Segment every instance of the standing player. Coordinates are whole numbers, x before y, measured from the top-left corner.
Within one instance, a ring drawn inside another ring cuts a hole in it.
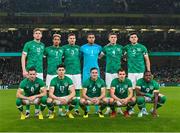
[[[37,77],[43,80],[43,57],[44,49],[45,45],[41,42],[42,34],[41,30],[37,28],[33,30],[33,34],[34,40],[30,41],[25,43],[25,45],[23,49],[21,60],[22,66],[23,75],[25,78],[28,74],[27,70],[32,67],[36,67],[35,68],[37,72]]]
[[[126,78],[126,75],[125,70],[121,69],[119,69],[118,72],[118,78],[113,79],[111,83],[111,88],[110,92],[111,96],[110,103],[112,111],[111,117],[115,117],[116,116],[115,107],[116,106],[118,107],[127,106],[126,112],[125,110],[124,113],[123,113],[125,117],[128,117],[129,115],[129,110],[133,107],[134,107],[136,99],[134,98],[133,97],[133,92],[132,83],[130,79]]]
[[[159,85],[156,81],[152,79],[152,75],[150,71],[146,71],[144,74],[144,77],[138,80],[136,85],[137,99],[138,109],[139,107],[140,111],[138,115],[138,117],[142,117],[144,115],[148,115],[147,110],[146,112],[145,104],[148,103],[154,103],[154,106],[150,111],[154,117],[156,117],[158,116],[157,111],[158,108],[162,106],[165,102],[166,101],[166,97],[163,95],[159,93]]]
[[[127,58],[128,74],[128,78],[132,81],[133,87],[133,89],[135,89],[136,81],[141,78],[143,77],[143,72],[144,74],[145,70],[150,71],[150,62],[148,54],[148,52],[145,46],[139,43],[138,42],[138,35],[135,33],[131,33],[129,36],[129,38],[130,44],[127,44],[124,48],[124,54],[125,54]],[[133,113],[133,110],[130,110],[129,114]]]
[[[123,47],[121,45],[117,44],[117,34],[115,33],[110,33],[108,37],[109,39],[109,44],[108,44],[105,46],[104,46],[100,55],[99,58],[102,58],[104,55],[106,58],[106,72],[105,79],[107,87],[107,97],[110,97],[109,91],[111,83],[113,79],[117,78],[117,72],[121,67],[121,58],[123,54]],[[110,109],[111,108],[107,107],[107,112],[106,110],[105,114],[109,114],[110,113]]]
[[[35,68],[37,72],[37,77],[43,80],[43,57],[44,49],[45,45],[41,42],[42,35],[42,31],[38,28],[36,28],[33,30],[33,34],[34,40],[30,41],[25,43],[25,45],[23,49],[21,60],[23,76],[26,77],[27,77],[28,73],[27,70],[32,67],[36,67]],[[29,114],[30,106],[27,105],[26,108],[26,117],[29,117]],[[38,115],[39,110],[39,106],[35,105],[35,114]]]
[[[95,35],[93,33],[89,33],[87,36],[88,43],[83,45],[84,46],[81,46],[80,50],[83,57],[83,82],[85,82],[90,76],[90,69],[94,67],[95,67],[99,70],[98,71],[100,77],[100,72],[98,64],[98,57],[102,49],[103,48],[99,45],[94,43],[95,41]],[[97,114],[98,110],[98,106],[95,106],[95,111]],[[89,111],[89,106],[88,109]]]
[[[69,44],[68,44],[64,46],[63,45],[64,57],[64,63],[66,70],[66,76],[68,76],[72,80],[74,85],[75,85],[76,92],[76,96],[77,104],[75,107],[75,113],[76,115],[80,115],[80,113],[78,109],[79,107],[80,94],[81,84],[81,70],[80,65],[81,67],[80,60],[80,47],[77,45],[75,45],[76,39],[76,38],[75,34],[71,33],[68,36],[68,40]]]
[[[56,69],[59,64],[62,64],[63,49],[60,46],[61,41],[60,38],[61,40],[61,35],[57,34],[53,34],[53,45],[46,48],[45,47],[44,56],[48,57],[47,58],[47,72],[46,81],[47,89],[49,90],[50,83],[53,78],[56,77],[57,77],[57,72],[56,70],[58,69]],[[62,111],[62,107],[60,105],[59,110],[59,114],[63,116],[64,115]]]
[[[21,113],[21,120],[23,120],[27,117],[23,114],[23,105],[31,105],[29,104],[41,105],[40,108],[41,106],[40,110],[41,110],[38,115],[39,119],[43,119],[42,111],[44,110],[46,106],[46,102],[47,98],[46,95],[46,91],[45,84],[42,79],[36,77],[37,74],[35,68],[29,68],[27,78],[26,78],[22,81],[21,82],[18,90],[17,91],[17,95],[16,93],[17,98],[16,103],[17,107]]]
[[[75,100],[73,100],[73,99],[75,95],[75,88],[72,81],[69,77],[65,76],[65,67],[63,65],[59,65],[58,64],[57,69],[58,76],[52,79],[50,85],[49,93],[49,97],[47,101],[47,103],[48,107],[51,112],[50,111],[49,119],[53,119],[54,117],[54,105],[69,105],[71,103],[75,104]],[[70,108],[66,113],[69,118],[74,118],[74,117],[69,110],[73,109],[74,108]]]
[[[83,84],[83,85],[82,97],[80,101],[81,102],[81,106],[84,111],[84,116],[83,116],[84,118],[88,118],[88,112],[89,112],[86,106],[87,105],[98,105],[102,104],[102,102],[105,96],[105,83],[102,79],[98,77],[98,69],[96,68],[91,68],[90,72],[91,74],[90,78],[87,79]],[[100,118],[104,117],[102,113],[102,111],[104,108],[102,105],[100,109],[98,112]]]

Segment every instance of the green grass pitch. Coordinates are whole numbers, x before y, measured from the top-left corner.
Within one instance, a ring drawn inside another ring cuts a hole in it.
[[[3,132],[9,131],[10,132],[67,132],[74,132],[72,131],[81,132],[120,132],[166,132],[180,132],[180,87],[167,87],[165,88],[161,88],[161,93],[167,96],[167,101],[163,107],[158,110],[160,117],[154,118],[150,115],[146,116],[142,118],[137,118],[137,104],[135,108],[136,112],[133,116],[129,118],[125,118],[121,115],[119,115],[115,118],[110,118],[109,116],[105,116],[105,118],[99,118],[95,114],[89,115],[89,118],[85,119],[80,116],[74,118],[76,119],[69,119],[65,117],[60,117],[56,116],[56,118],[51,120],[44,118],[44,120],[39,120],[33,117],[34,110],[32,109],[32,113],[31,118],[24,120],[20,120],[20,115],[15,105],[15,101],[16,97],[15,96],[16,90],[0,90],[0,131]],[[149,109],[150,107],[148,104],[147,108]],[[46,111],[47,113],[47,108]],[[45,112],[44,115],[45,117]]]

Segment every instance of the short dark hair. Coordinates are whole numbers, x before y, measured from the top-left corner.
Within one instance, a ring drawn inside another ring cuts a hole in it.
[[[66,67],[62,64],[59,64],[57,67],[57,69],[62,68],[66,69],[64,68]]]
[[[94,67],[93,66],[90,70],[91,73],[93,70],[97,70],[98,72],[98,68]]]
[[[125,69],[121,68],[119,69],[118,69],[117,73],[121,72],[125,72],[126,73]]]
[[[89,35],[94,35],[95,37],[95,34],[91,32],[90,31],[87,35],[87,39]]]
[[[30,71],[35,71],[36,73],[36,71],[35,67],[31,67],[28,69],[28,73]]]
[[[73,33],[69,33],[71,34],[68,34],[68,38],[71,36],[77,36]]]
[[[117,34],[113,32],[112,32],[108,34],[108,38],[112,35],[116,35],[117,37]]]
[[[36,31],[40,31],[42,34],[42,30],[40,28],[37,28],[33,29],[33,35]]]
[[[129,34],[128,33],[128,37],[129,39],[131,35],[136,35],[139,39],[139,36],[137,32],[133,32]]]

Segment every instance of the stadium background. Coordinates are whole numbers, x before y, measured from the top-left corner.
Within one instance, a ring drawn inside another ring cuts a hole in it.
[[[96,42],[102,46],[106,45],[108,43],[107,36],[109,32],[116,32],[118,35],[118,42],[124,46],[128,43],[127,35],[131,32],[138,32],[139,34],[140,42],[146,46],[150,54],[151,67],[155,80],[156,78],[162,87],[162,91],[169,96],[167,105],[160,110],[162,117],[153,123],[150,117],[146,118],[152,123],[150,127],[146,126],[139,128],[141,129],[128,130],[128,128],[121,129],[117,126],[119,121],[124,121],[121,117],[113,122],[115,129],[111,130],[107,128],[102,129],[102,125],[106,127],[110,119],[100,120],[103,124],[97,126],[96,130],[85,126],[77,128],[77,131],[143,131],[147,128],[147,131],[180,131],[176,122],[180,119],[180,115],[177,113],[178,107],[174,106],[178,103],[180,80],[180,21],[180,1],[178,0],[126,0],[32,0],[34,1],[28,0],[24,1],[20,0],[0,0],[0,89],[2,89],[0,92],[0,116],[3,118],[0,122],[0,131],[47,131],[33,125],[31,120],[27,123],[31,123],[35,130],[31,130],[30,126],[26,128],[21,127],[9,129],[7,123],[10,119],[14,119],[13,122],[21,123],[18,119],[18,112],[15,107],[15,91],[10,88],[17,89],[17,86],[22,79],[20,58],[21,52],[25,42],[32,39],[32,30],[37,27],[41,28],[43,31],[43,36],[42,41],[48,46],[52,44],[51,39],[53,33],[58,33],[62,35],[61,44],[63,45],[67,43],[67,34],[74,32],[77,36],[77,44],[81,46],[82,44],[86,43],[86,35],[89,31],[95,33],[96,37]],[[172,123],[166,127],[154,127],[155,123],[165,123],[165,119],[169,120]],[[104,77],[105,61],[101,59],[100,64],[102,77]],[[133,127],[136,127],[131,120],[125,121]],[[69,125],[63,125],[66,127],[76,125],[75,120]],[[63,118],[59,120],[60,123],[69,121]],[[64,131],[74,131],[75,129],[64,128]],[[97,119],[94,117],[87,122],[91,123]],[[9,116],[8,111],[13,109],[13,113]],[[83,124],[83,119],[78,118],[79,122]],[[62,131],[60,130],[47,130],[48,131]],[[176,113],[172,115],[167,112]],[[173,89],[171,86],[178,86]],[[168,119],[166,115],[171,115]],[[44,72],[46,74],[46,66]],[[162,86],[169,86],[169,88]],[[122,65],[125,66],[126,62]],[[8,88],[9,90],[3,90]],[[171,104],[173,104],[173,110]],[[9,117],[5,117],[7,114]],[[147,119],[143,119],[144,122]],[[8,107],[4,105],[9,105]]]

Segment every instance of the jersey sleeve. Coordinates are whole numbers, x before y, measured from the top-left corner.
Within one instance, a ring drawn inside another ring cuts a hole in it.
[[[102,87],[101,85],[102,88],[106,87],[106,84],[104,80],[101,80]]]
[[[40,86],[41,90],[44,86],[45,88],[45,82],[42,80],[39,81]]]
[[[102,49],[101,45],[100,47],[99,45],[99,55],[101,53]]]
[[[87,80],[83,83],[82,87],[84,88],[87,88],[88,86],[88,81]]]
[[[21,90],[22,91],[24,91],[25,87],[25,83],[22,81],[21,80],[19,87]]]
[[[159,90],[160,88],[160,86],[158,82],[154,81],[154,88],[155,90]]]
[[[106,47],[105,46],[103,47],[101,52],[105,55],[106,53]]]
[[[130,80],[128,80],[128,88],[132,88],[133,86],[132,85],[132,81]]]
[[[127,46],[123,46],[125,47],[122,47],[123,54],[124,56],[127,52]]]
[[[48,55],[48,48],[45,48],[44,53],[43,53],[45,57]]]
[[[23,50],[23,53],[27,55],[28,53],[29,47],[29,43],[25,43]]]
[[[148,53],[147,48],[144,46],[143,45],[143,50],[142,51],[143,55],[147,55]]]
[[[139,86],[140,87],[142,83],[140,79],[138,81],[137,79],[136,86]]]
[[[110,87],[115,87],[115,80],[112,80]]]
[[[52,79],[50,83],[50,86],[55,87],[56,83],[54,79]]]

